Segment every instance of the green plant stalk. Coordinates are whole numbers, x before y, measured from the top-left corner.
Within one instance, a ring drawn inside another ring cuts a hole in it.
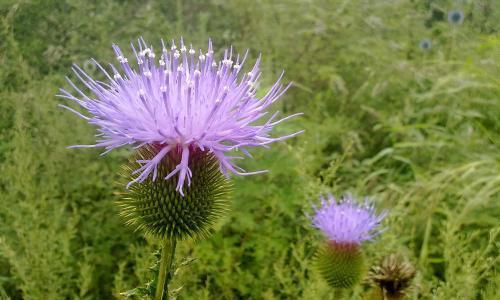
[[[372,293],[368,293],[364,299],[365,300],[404,300],[406,295],[402,293],[388,294],[381,288],[380,287],[376,287],[370,291]]]
[[[430,215],[428,219],[426,225],[423,241],[420,253],[419,263],[423,266],[426,264],[428,253],[428,246],[430,237],[432,230],[432,214]]]
[[[157,287],[155,296],[155,300],[168,300],[168,284],[170,280],[170,273],[175,253],[176,245],[176,240],[174,239],[165,238],[163,241],[161,256],[159,274],[158,273]]]
[[[345,289],[341,288],[336,288],[334,291],[334,299],[343,299],[345,293]]]

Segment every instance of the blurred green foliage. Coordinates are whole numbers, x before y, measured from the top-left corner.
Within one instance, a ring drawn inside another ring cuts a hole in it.
[[[88,60],[91,56],[103,62],[113,62],[111,42],[125,46],[140,36],[159,46],[159,40],[183,37],[198,47],[205,47],[208,37],[213,37],[217,50],[232,43],[240,53],[248,47],[253,58],[261,52],[265,61],[262,87],[269,86],[283,68],[294,85],[277,108],[287,113],[303,111],[305,116],[277,129],[276,135],[305,127],[307,133],[267,150],[254,151],[255,159],[243,162],[249,170],[270,169],[270,174],[236,179],[232,209],[210,240],[182,243],[177,257],[197,258],[177,273],[171,288],[181,288],[178,299],[334,299],[335,295],[312,267],[311,256],[322,237],[312,229],[306,216],[319,193],[371,195],[379,206],[391,210],[386,232],[366,249],[371,263],[392,252],[404,253],[419,270],[409,299],[499,299],[500,169],[499,133],[500,129],[500,2],[493,0],[389,0],[385,1],[309,0],[282,0],[90,1],[68,0],[25,1],[1,0],[0,5],[0,294],[1,299],[126,299],[121,293],[148,282],[156,243],[123,226],[115,207],[117,171],[131,152],[125,148],[100,159],[98,150],[67,150],[66,145],[93,142],[93,128],[56,106],[63,100],[54,97],[60,87],[68,87],[64,80],[73,62],[83,66],[92,75],[99,76]],[[447,23],[447,10],[462,9],[466,19],[460,26]],[[369,292],[365,282],[343,298],[359,299]],[[418,46],[424,38],[433,42],[427,51]]]

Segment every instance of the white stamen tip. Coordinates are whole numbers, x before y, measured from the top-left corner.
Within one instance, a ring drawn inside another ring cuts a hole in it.
[[[190,56],[191,55],[194,55],[195,54],[195,50],[191,48],[189,51]]]
[[[118,56],[117,59],[120,63],[127,63],[128,61],[128,59],[122,56]]]
[[[167,92],[167,87],[165,86],[161,86],[160,89],[160,91],[164,93]]]
[[[200,62],[201,61],[204,61],[205,59],[205,55],[201,54],[199,57]]]
[[[180,56],[179,50],[178,52],[177,50],[175,51],[173,56],[175,57],[173,58],[179,58]]]
[[[155,56],[151,49],[149,48],[147,48],[145,49],[139,53],[141,55],[139,56],[144,56],[148,55],[150,57],[154,58]]]
[[[200,76],[201,74],[202,73],[198,70],[195,70],[194,72],[194,76]]]

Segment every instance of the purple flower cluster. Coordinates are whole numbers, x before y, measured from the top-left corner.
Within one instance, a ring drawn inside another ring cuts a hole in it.
[[[362,205],[357,204],[352,196],[344,196],[342,200],[338,203],[330,193],[327,200],[322,195],[320,198],[322,204],[320,208],[314,207],[315,214],[312,218],[313,225],[322,231],[330,241],[340,245],[344,244],[349,245],[359,245],[364,241],[369,240],[381,233],[379,228],[380,222],[386,217],[386,212],[377,215],[373,205],[369,203],[368,198],[365,198],[365,203]]]
[[[267,147],[268,144],[295,136],[301,132],[279,137],[272,137],[268,134],[274,126],[299,114],[277,119],[278,111],[269,116],[267,109],[281,97],[290,86],[281,85],[282,73],[277,81],[261,99],[256,96],[257,84],[261,74],[259,70],[260,56],[250,70],[241,74],[247,54],[242,57],[233,54],[232,48],[224,51],[223,60],[215,60],[211,40],[207,52],[195,51],[191,45],[188,49],[182,40],[178,48],[173,40],[168,50],[162,40],[162,49],[157,59],[153,48],[140,38],[137,49],[132,45],[138,67],[134,70],[118,46],[113,47],[122,72],[110,63],[111,74],[94,61],[107,79],[107,83],[93,79],[77,66],[72,68],[77,77],[90,91],[93,96],[88,96],[68,79],[69,83],[76,90],[76,95],[62,89],[60,96],[74,101],[88,112],[87,116],[65,105],[60,105],[98,127],[98,139],[95,145],[76,145],[71,147],[105,147],[105,153],[122,146],[132,145],[138,148],[147,145],[154,146],[158,151],[152,159],[138,161],[142,166],[133,173],[138,175],[130,184],[143,181],[151,175],[156,179],[158,165],[167,154],[175,153],[181,157],[179,163],[165,179],[178,175],[177,190],[181,192],[185,182],[189,185],[192,173],[187,165],[194,151],[210,152],[217,157],[222,172],[243,175],[257,174],[265,171],[247,172],[234,164],[234,160],[242,157],[228,155],[232,151],[239,151],[250,157],[247,147]]]

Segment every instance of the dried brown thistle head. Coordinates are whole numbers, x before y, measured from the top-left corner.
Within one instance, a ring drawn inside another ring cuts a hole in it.
[[[411,285],[411,282],[416,273],[415,269],[412,264],[401,256],[393,253],[383,258],[379,265],[372,267],[370,271],[369,278],[377,287],[379,287],[384,299],[403,299],[405,293]]]

